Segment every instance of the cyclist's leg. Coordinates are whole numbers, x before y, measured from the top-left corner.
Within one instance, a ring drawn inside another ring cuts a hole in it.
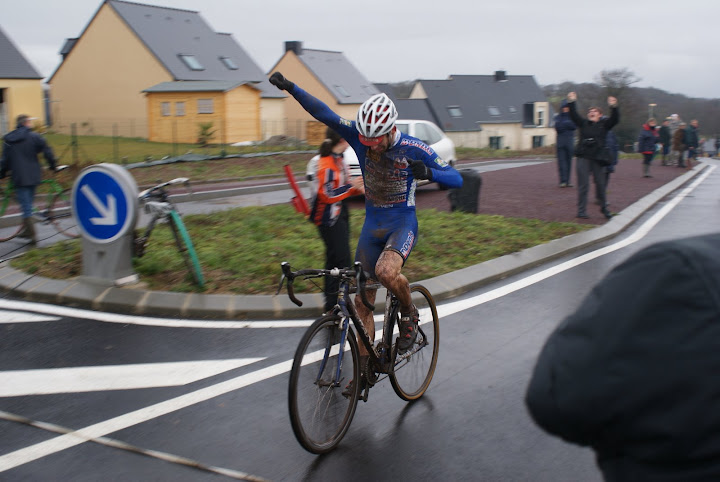
[[[416,242],[418,226],[415,212],[412,211],[397,219],[396,225],[388,233],[384,249],[377,262],[375,272],[379,281],[397,297],[400,303],[401,313],[410,314],[412,310],[412,303],[409,283],[407,279],[401,272],[402,267],[409,256]]]
[[[375,274],[375,266],[384,246],[385,238],[376,236],[378,230],[376,225],[366,217],[358,242],[355,256],[355,260],[361,262],[364,270],[368,273],[369,278],[374,281],[378,279]],[[374,341],[374,314],[362,302],[361,297],[355,296],[355,308],[358,315],[369,335],[370,341]],[[366,293],[368,301],[374,305],[376,294],[376,290],[367,289]],[[361,356],[368,356],[367,350],[361,342],[359,345]]]

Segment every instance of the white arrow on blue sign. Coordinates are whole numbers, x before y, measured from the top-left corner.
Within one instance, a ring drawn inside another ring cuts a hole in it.
[[[73,185],[72,200],[73,212],[79,227],[84,236],[90,240],[99,243],[109,243],[124,235],[130,228],[134,228],[135,221],[137,216],[137,185],[131,175],[122,167],[111,164],[99,164],[82,171]]]

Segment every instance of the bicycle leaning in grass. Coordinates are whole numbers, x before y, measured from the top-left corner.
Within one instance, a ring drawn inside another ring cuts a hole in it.
[[[149,244],[150,237],[158,221],[165,220],[170,227],[174,237],[175,242],[189,272],[198,287],[204,288],[204,279],[202,271],[194,246],[177,209],[170,199],[167,186],[183,184],[189,188],[189,178],[177,178],[149,188],[139,193],[138,198],[145,210],[151,217],[149,222],[141,236],[135,235],[133,243],[133,254],[137,257],[143,257]]]
[[[32,219],[43,224],[49,224],[59,233],[71,238],[77,238],[80,234],[75,221],[72,217],[70,208],[71,202],[71,187],[66,187],[55,178],[51,177],[43,179],[36,189],[33,205],[33,214]],[[21,216],[22,208],[17,202],[14,185],[9,178],[4,187],[0,186],[0,216]],[[26,237],[30,235],[22,223],[12,228],[6,235],[0,235],[0,242],[8,241],[16,237]],[[68,169],[69,165],[60,165],[55,168],[56,173]]]
[[[416,284],[411,285],[411,297],[419,312],[418,334],[413,344],[404,352],[398,351],[399,300],[387,289],[382,335],[374,347],[350,297],[351,292],[357,292],[365,306],[373,312],[375,307],[366,298],[366,276],[360,263],[356,262],[353,269],[305,269],[292,272],[289,264],[284,261],[278,294],[286,280],[289,298],[300,307],[302,303],[294,294],[293,282],[297,278],[305,279],[331,276],[339,278],[338,302],[332,310],[315,321],[302,337],[295,354],[289,380],[289,410],[292,428],[299,443],[308,451],[317,454],[329,452],[337,446],[349,428],[359,399],[367,401],[370,388],[383,379],[389,377],[393,389],[400,398],[407,401],[417,400],[425,393],[432,379],[437,362],[439,343],[439,321],[435,304],[430,292],[423,286]],[[361,366],[357,337],[370,353],[365,366]],[[375,285],[367,288],[376,289],[380,286]],[[350,329],[351,320],[355,330]]]

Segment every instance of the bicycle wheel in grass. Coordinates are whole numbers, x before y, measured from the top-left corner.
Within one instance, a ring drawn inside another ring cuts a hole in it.
[[[347,340],[343,343],[340,317],[334,313],[316,320],[306,332],[301,340],[294,357],[289,384],[289,411],[292,428],[299,443],[311,453],[320,454],[328,452],[336,447],[348,430],[355,412],[360,392],[360,383],[353,383],[349,393],[343,394],[352,380],[359,380],[360,374],[358,345],[353,330],[347,329]]]
[[[55,193],[50,197],[50,201],[47,207],[44,211],[39,212],[39,218],[45,222],[49,223],[61,234],[70,238],[78,238],[80,235],[76,220],[71,211],[71,189],[66,189]]]
[[[18,216],[17,223],[6,227],[0,228],[0,242],[8,241],[16,237],[23,229],[23,225],[20,216],[21,209],[12,191],[8,189],[3,189],[1,193],[2,197],[0,200],[0,216],[6,216],[10,218],[13,216]]]
[[[393,346],[394,358],[394,367],[390,376],[391,385],[398,396],[404,400],[411,401],[420,398],[426,391],[433,377],[437,362],[439,345],[439,321],[435,304],[430,292],[424,287],[420,285],[412,285],[411,290],[412,299],[419,312],[420,317],[418,334],[415,342],[409,350],[404,353],[397,353],[397,344]]]
[[[204,279],[201,267],[191,240],[189,235],[179,214],[174,210],[170,212],[170,225],[179,251],[184,260],[188,270],[191,274],[194,280],[195,284],[201,288],[204,288]]]

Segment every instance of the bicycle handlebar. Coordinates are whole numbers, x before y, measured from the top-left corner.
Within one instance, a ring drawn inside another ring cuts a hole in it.
[[[166,182],[157,184],[157,185],[150,188],[144,190],[138,194],[138,199],[142,200],[154,196],[163,197],[159,192],[163,192],[165,187],[172,185],[180,184],[184,184],[190,190],[189,178],[181,178],[176,178]]]
[[[366,285],[367,277],[360,262],[355,262],[354,269],[340,268],[326,269],[303,269],[293,272],[288,262],[281,262],[282,274],[280,282],[276,294],[279,294],[286,279],[287,283],[288,296],[292,302],[301,307],[304,304],[295,296],[293,284],[295,278],[299,277],[306,279],[316,277],[330,276],[348,280],[356,280],[357,291],[364,305],[371,311],[375,311],[375,306],[368,301],[366,293]]]

